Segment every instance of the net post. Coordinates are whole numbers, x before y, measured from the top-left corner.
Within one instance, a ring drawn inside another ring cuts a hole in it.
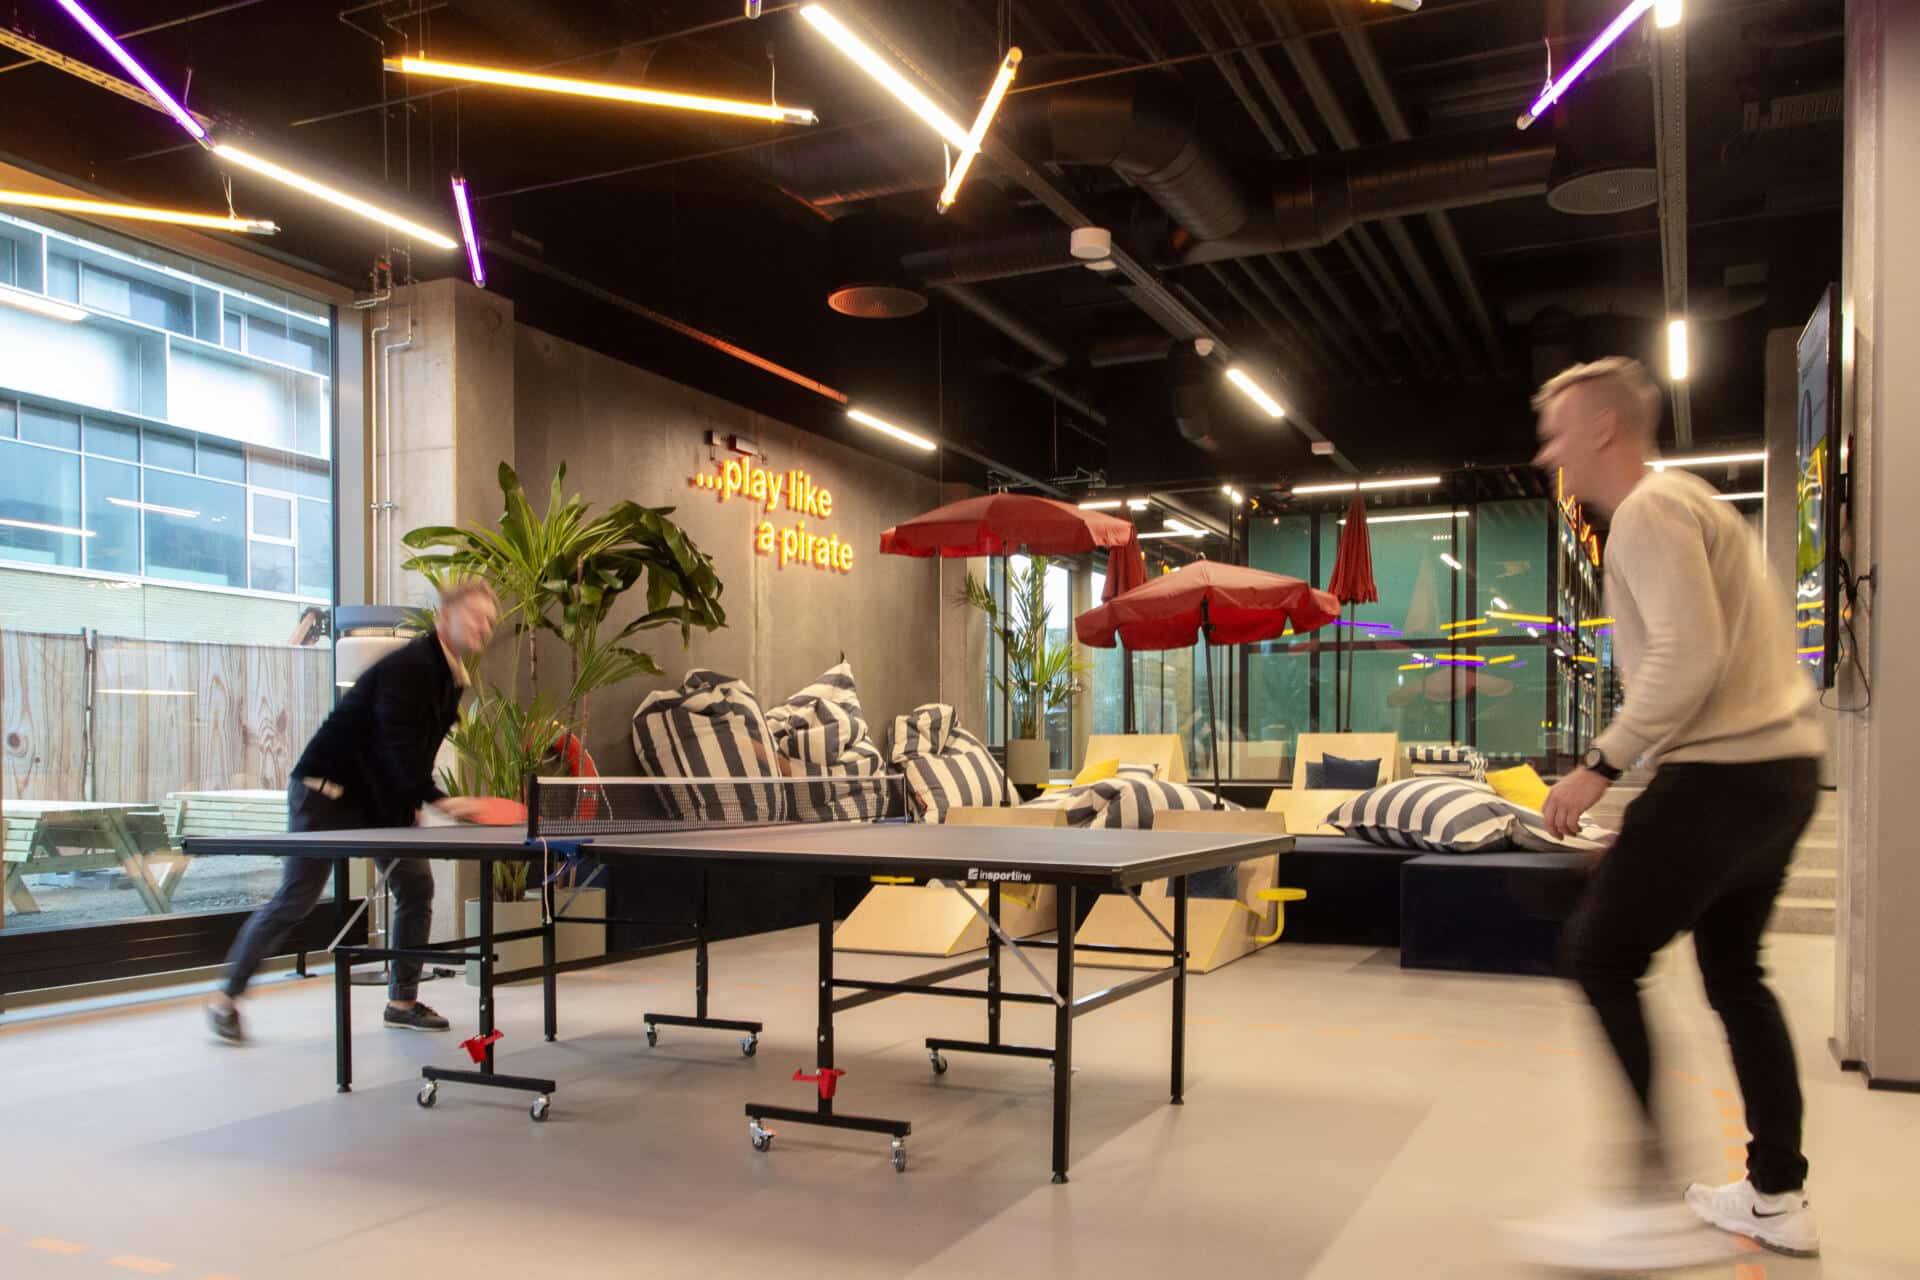
[[[537,773],[529,772],[526,779],[524,796],[528,817],[527,837],[530,840],[540,837],[539,824],[540,811],[539,778]]]

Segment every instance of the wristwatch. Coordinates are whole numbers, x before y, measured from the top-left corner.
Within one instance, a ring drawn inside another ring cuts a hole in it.
[[[1622,770],[1609,764],[1597,746],[1590,746],[1580,759],[1583,767],[1598,774],[1609,782],[1618,781],[1622,775]]]

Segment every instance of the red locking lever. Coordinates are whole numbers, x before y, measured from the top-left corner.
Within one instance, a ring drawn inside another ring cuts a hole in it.
[[[793,1077],[794,1082],[810,1082],[817,1083],[820,1099],[829,1101],[834,1098],[838,1079],[846,1074],[845,1070],[833,1068],[823,1068],[816,1074],[809,1074],[797,1069]]]
[[[468,1052],[472,1060],[476,1065],[484,1062],[487,1050],[491,1045],[503,1038],[504,1032],[496,1030],[484,1036],[479,1036],[460,1042],[462,1047]]]

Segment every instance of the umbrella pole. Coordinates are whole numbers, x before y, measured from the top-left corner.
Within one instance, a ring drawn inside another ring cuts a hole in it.
[[[1119,650],[1122,660],[1123,704],[1123,733],[1131,735],[1137,732],[1136,719],[1134,671],[1132,663],[1133,653],[1121,641]]]
[[[1220,794],[1220,770],[1217,716],[1211,655],[1213,630],[1208,614],[1208,602],[1202,598],[1202,625],[1205,647],[1204,654],[1209,716],[1211,757],[1213,779],[1214,809],[1225,808]]]
[[[1352,625],[1357,618],[1357,604],[1349,602],[1349,625],[1346,640],[1347,677],[1344,683],[1344,712],[1342,718],[1342,732],[1351,732],[1351,710],[1353,687],[1354,654],[1356,643],[1356,628]]]

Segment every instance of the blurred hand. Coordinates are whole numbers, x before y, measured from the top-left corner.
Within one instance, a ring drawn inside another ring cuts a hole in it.
[[[459,821],[476,821],[483,803],[478,797],[444,797],[433,802],[433,807],[449,817]]]
[[[1542,810],[1549,832],[1557,839],[1579,835],[1582,816],[1596,804],[1611,784],[1598,772],[1582,767],[1564,778],[1552,788]]]

